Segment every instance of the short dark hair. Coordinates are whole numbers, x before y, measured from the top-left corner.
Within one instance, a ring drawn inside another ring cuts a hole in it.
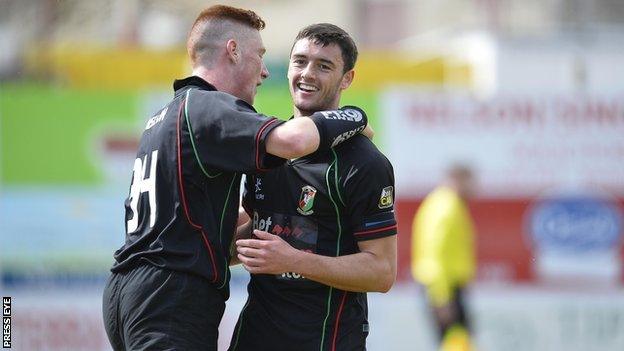
[[[302,39],[309,39],[316,44],[320,44],[324,47],[330,44],[336,44],[340,47],[344,64],[343,74],[354,68],[358,55],[358,51],[355,42],[347,32],[335,25],[328,23],[319,23],[310,25],[304,28],[299,32],[291,49],[291,54],[295,43]]]
[[[230,21],[259,31],[265,28],[265,23],[263,19],[253,11],[224,5],[215,5],[205,9],[199,14],[192,27],[189,33],[187,41],[187,50],[190,57],[193,62],[197,59],[198,53],[203,48],[201,42],[203,37],[207,35],[206,23],[213,21]]]

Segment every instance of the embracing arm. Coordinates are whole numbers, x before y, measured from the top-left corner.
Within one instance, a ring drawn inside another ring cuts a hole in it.
[[[320,136],[315,124],[310,118],[304,117],[293,119],[276,128],[268,135],[266,145],[266,151],[270,154],[278,156],[282,158],[289,159],[300,157],[311,153],[318,149],[320,142]]]
[[[237,241],[238,258],[250,273],[261,274],[280,274],[286,272],[296,272],[307,278],[339,289],[360,292],[387,292],[395,281],[396,273],[396,257],[397,243],[395,235],[378,239],[359,242],[360,252],[353,254],[335,257],[324,256],[301,251],[294,248],[277,236],[263,231],[255,230],[254,234],[260,239],[245,239]]]
[[[311,116],[294,118],[273,129],[266,138],[266,151],[270,154],[287,159],[300,157],[314,152],[318,149],[328,149],[346,140],[360,132],[371,139],[374,134],[372,128],[368,126],[366,114],[359,108],[348,106],[338,110],[316,112]]]

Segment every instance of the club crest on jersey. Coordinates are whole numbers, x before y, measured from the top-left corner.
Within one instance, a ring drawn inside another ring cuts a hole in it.
[[[393,204],[393,186],[389,186],[384,188],[383,187],[381,194],[378,206],[381,209],[388,208],[392,206]]]
[[[309,185],[305,185],[307,186],[302,187],[302,191],[300,197],[297,210],[300,214],[305,215],[309,215],[314,212],[312,208],[314,203],[314,199],[317,192],[315,188]]]

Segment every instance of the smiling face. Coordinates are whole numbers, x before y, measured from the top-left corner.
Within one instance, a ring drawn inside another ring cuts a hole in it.
[[[250,104],[253,104],[255,96],[257,92],[257,87],[262,84],[263,80],[270,75],[263,61],[263,56],[266,50],[261,39],[259,32],[255,30],[250,30],[248,34],[244,38],[240,40],[240,44],[238,48],[239,60],[234,79],[237,83],[233,94]]]
[[[342,90],[348,88],[352,81],[354,73],[353,69],[344,73],[344,63],[340,47],[336,43],[331,43],[325,46],[307,38],[297,40],[293,47],[290,58],[288,73],[289,86],[294,105],[295,116],[308,116],[318,111],[338,108]]]

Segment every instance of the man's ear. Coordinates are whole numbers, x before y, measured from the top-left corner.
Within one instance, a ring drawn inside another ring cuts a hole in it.
[[[234,39],[231,39],[227,41],[226,45],[226,49],[227,57],[234,63],[238,62],[240,58],[240,52],[238,44]]]
[[[340,85],[340,89],[343,90],[347,89],[351,84],[354,78],[355,73],[354,70],[350,70],[343,75],[342,80]]]

